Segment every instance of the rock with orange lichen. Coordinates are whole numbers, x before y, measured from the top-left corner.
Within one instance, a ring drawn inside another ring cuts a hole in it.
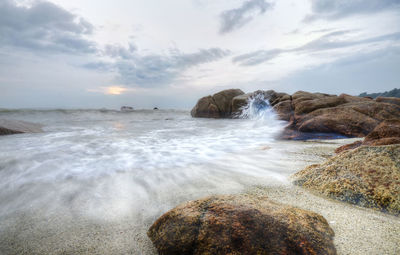
[[[321,164],[312,165],[297,173],[293,177],[294,183],[308,189],[315,190],[325,195],[344,201],[366,207],[379,209],[396,215],[400,215],[400,144],[395,145],[377,146],[362,146],[353,150],[343,152]]]
[[[148,235],[160,254],[337,254],[333,242],[334,232],[322,216],[312,212],[272,202],[265,197],[259,197],[252,195],[233,195],[229,196],[214,196],[182,204],[166,213],[157,220],[148,231]]]

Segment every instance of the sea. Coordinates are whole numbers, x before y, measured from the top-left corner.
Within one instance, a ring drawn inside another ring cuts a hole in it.
[[[188,110],[140,110],[126,111],[99,109],[80,109],[76,110],[54,109],[40,110],[34,109],[0,110],[0,119],[22,120],[41,124],[44,132],[0,136],[0,254],[155,254],[154,249],[146,235],[147,228],[161,215],[181,203],[211,195],[240,193],[252,187],[290,185],[289,176],[306,165],[324,160],[320,155],[303,152],[315,148],[316,142],[294,141],[284,141],[277,138],[287,123],[279,120],[270,107],[250,102],[243,110],[243,114],[233,119],[192,118]]]

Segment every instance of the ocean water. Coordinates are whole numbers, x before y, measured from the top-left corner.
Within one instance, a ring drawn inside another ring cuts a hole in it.
[[[300,151],[314,146],[309,143],[276,140],[286,123],[278,120],[275,114],[268,106],[257,101],[251,102],[240,119],[214,119],[192,118],[188,111],[168,110],[139,110],[131,112],[123,112],[111,110],[12,110],[0,112],[0,119],[15,119],[43,124],[43,133],[0,136],[0,254],[60,253],[71,254],[93,254],[111,251],[115,254],[144,254],[153,252],[145,231],[155,219],[181,202],[214,194],[238,193],[250,187],[260,185],[289,185],[288,176],[306,164],[320,161],[321,157],[305,156]]]

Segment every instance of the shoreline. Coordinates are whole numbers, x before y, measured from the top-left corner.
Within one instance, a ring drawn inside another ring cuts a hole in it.
[[[168,210],[164,210],[149,217],[145,212],[133,214],[112,220],[98,219],[83,214],[78,211],[70,213],[57,211],[53,214],[46,214],[46,208],[35,208],[9,217],[0,223],[0,247],[5,248],[5,254],[146,254],[157,254],[155,249],[145,233],[156,219]],[[236,192],[257,195],[265,195],[274,201],[312,211],[320,214],[325,217],[335,232],[334,242],[339,254],[396,254],[400,252],[400,218],[373,210],[359,207],[321,196],[286,182],[282,184],[273,185],[266,183],[249,185]],[[288,177],[308,165],[315,163],[319,163],[334,154],[334,149],[343,144],[360,139],[349,139],[301,141],[280,141],[280,148],[287,148],[285,158],[293,163],[287,166],[288,170],[283,175]],[[169,209],[188,200],[188,195],[182,195]],[[200,189],[199,194],[191,194],[189,200],[193,200],[205,196]],[[253,148],[266,154],[277,148]]]

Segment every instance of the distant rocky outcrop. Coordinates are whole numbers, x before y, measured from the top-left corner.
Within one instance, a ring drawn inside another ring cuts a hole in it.
[[[123,106],[119,109],[123,112],[130,112],[134,110],[134,108],[129,106]]]
[[[397,215],[400,214],[400,144],[395,145],[377,146],[362,146],[353,150],[343,152],[321,164],[312,165],[297,173],[293,177],[294,183],[308,189],[315,190],[325,195],[339,200],[366,207],[375,208]]]
[[[367,92],[362,93],[358,96],[363,97],[369,97],[373,98],[382,97],[395,97],[400,98],[400,90],[399,88],[395,88],[395,89],[388,91],[387,91],[380,93],[372,93],[368,94]]]
[[[400,119],[400,106],[395,99],[386,99],[382,98],[375,100],[367,98],[352,96],[346,94],[336,95],[299,91],[291,95],[284,93],[278,93],[272,90],[264,91],[256,91],[252,93],[245,94],[239,90],[226,90],[218,93],[213,96],[203,97],[192,110],[192,117],[231,118],[240,115],[240,111],[250,98],[260,94],[264,95],[281,120],[285,120],[289,122],[283,138],[291,139],[296,138],[296,134],[307,133],[334,133],[352,137],[364,137],[367,135],[384,120],[395,119]],[[215,95],[229,95],[224,97]]]
[[[148,231],[148,235],[160,254],[254,254],[337,254],[333,242],[334,233],[324,218],[316,213],[272,202],[265,197],[259,197],[247,195],[233,195],[229,196],[214,196],[182,204],[166,213],[157,220]]]
[[[42,125],[34,123],[32,123],[24,121],[16,120],[4,119],[0,119],[0,135],[9,135],[13,134],[30,133],[35,133],[42,132]]]

